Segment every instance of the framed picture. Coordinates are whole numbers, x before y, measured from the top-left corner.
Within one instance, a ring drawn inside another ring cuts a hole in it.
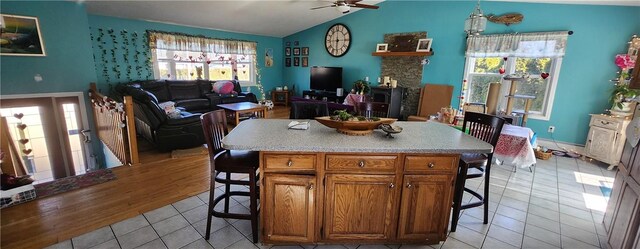
[[[294,46],[299,46],[299,41],[294,41]]]
[[[291,46],[291,42],[289,41],[288,40],[285,44],[285,46]]]
[[[376,48],[376,52],[387,52],[388,46],[388,44],[384,43],[382,44],[377,44]]]
[[[300,57],[294,57],[293,60],[294,58],[293,62],[293,66],[296,67],[300,66]]]
[[[416,50],[416,52],[428,52],[430,51],[433,38],[428,38],[426,39],[419,39]]]
[[[291,67],[291,58],[285,58],[285,67]]]
[[[273,49],[271,48],[266,48],[265,51],[265,67],[272,67],[274,62],[273,57]]]
[[[27,56],[46,56],[45,50],[37,17],[0,14],[2,31],[0,37],[3,41],[0,46],[0,55]]]
[[[308,56],[309,54],[309,47],[302,47],[301,54],[304,56]]]
[[[290,47],[286,47],[285,50],[285,56],[291,56],[291,48]]]
[[[308,67],[308,57],[302,57],[302,59],[301,66],[304,67]]]
[[[293,55],[295,56],[299,56],[301,51],[300,52],[300,48],[298,47],[294,47],[293,50]]]

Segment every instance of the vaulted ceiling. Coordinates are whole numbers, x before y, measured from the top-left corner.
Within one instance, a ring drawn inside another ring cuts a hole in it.
[[[105,1],[95,0],[74,0],[85,2],[89,13],[102,15],[161,22],[189,26],[251,34],[279,37],[283,37],[340,17],[344,15],[333,8],[327,8],[315,10],[309,8],[331,5],[332,1],[320,0],[224,0],[202,1]],[[592,4],[640,6],[640,0],[493,0],[495,1],[526,2],[576,4]],[[370,4],[376,4],[385,0],[366,0],[359,3]],[[350,14],[357,11],[377,11],[364,9],[351,8]]]

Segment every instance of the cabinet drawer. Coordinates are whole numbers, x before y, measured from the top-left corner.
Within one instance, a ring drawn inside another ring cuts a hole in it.
[[[373,171],[382,172],[395,172],[395,164],[398,156],[393,155],[385,156],[375,155],[326,155],[326,162],[327,160],[326,169],[329,171],[358,171],[369,172]]]
[[[405,164],[404,171],[414,172],[418,171],[423,172],[437,172],[441,173],[444,172],[455,173],[455,170],[458,166],[458,160],[459,160],[457,156],[436,155],[432,156],[405,156]]]
[[[297,171],[311,171],[315,170],[316,158],[316,154],[265,154],[264,157],[264,161],[265,171],[270,172]]]
[[[596,116],[592,116],[590,123],[590,126],[595,126],[608,129],[617,130],[621,128],[621,122],[608,119]]]

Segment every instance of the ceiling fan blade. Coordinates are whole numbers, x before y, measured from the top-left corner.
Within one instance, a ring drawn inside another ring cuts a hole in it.
[[[328,6],[324,6],[311,8],[310,10],[322,9],[323,8],[335,7],[335,5],[332,5]]]
[[[351,5],[350,3],[351,7],[363,8],[370,9],[378,9],[379,7],[379,6],[363,4],[353,3]]]
[[[363,0],[345,0],[342,2],[345,2],[349,4],[354,4]]]

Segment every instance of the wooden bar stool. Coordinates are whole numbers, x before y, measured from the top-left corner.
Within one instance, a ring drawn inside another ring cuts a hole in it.
[[[461,155],[459,164],[454,193],[453,214],[451,225],[451,232],[455,232],[460,214],[461,209],[467,209],[484,205],[484,224],[488,224],[488,211],[490,171],[493,153],[479,154],[471,154],[467,153]],[[495,149],[496,145],[504,124],[504,119],[491,115],[472,112],[466,112],[465,115],[462,131],[469,131],[469,135],[473,136],[492,145]],[[478,178],[484,176],[484,196],[470,189],[465,187],[466,179]],[[464,191],[478,199],[478,201],[462,205],[462,199]],[[470,167],[474,172],[469,172]]]
[[[250,220],[251,222],[253,237],[253,243],[258,243],[258,217],[259,211],[257,206],[257,202],[259,198],[259,189],[258,185],[259,177],[258,171],[259,165],[259,153],[254,151],[245,151],[227,150],[222,147],[221,139],[228,134],[228,129],[224,110],[218,110],[206,113],[201,116],[202,125],[209,152],[211,173],[210,190],[208,209],[208,215],[205,239],[209,240],[210,234],[212,217]],[[230,196],[249,196],[250,200],[250,214],[229,213]],[[224,193],[215,199],[215,182],[224,183]],[[249,180],[231,180],[231,173],[238,174],[249,174]],[[231,191],[231,185],[242,185],[249,186],[249,191]],[[223,212],[215,211],[214,208],[221,200],[225,200]],[[222,173],[227,175],[220,176]]]

